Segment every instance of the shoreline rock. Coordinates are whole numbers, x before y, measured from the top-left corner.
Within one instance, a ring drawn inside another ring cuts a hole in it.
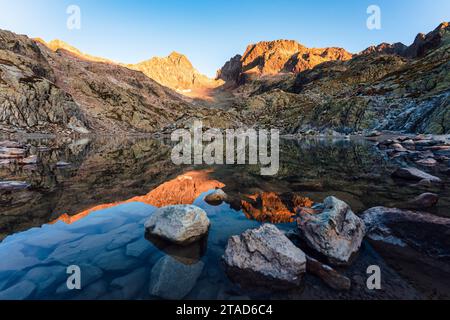
[[[412,249],[438,260],[448,260],[450,257],[450,239],[448,236],[450,233],[450,219],[434,215],[424,212],[405,210],[395,208],[375,207],[364,212],[361,216],[367,228],[367,236],[372,242],[381,243],[396,247],[406,252],[406,248]]]
[[[437,177],[424,172],[416,168],[410,167],[403,167],[405,168],[400,168],[395,171],[392,175],[394,178],[399,178],[409,180],[420,181],[424,180],[432,182],[441,182],[441,179]]]
[[[286,288],[297,287],[301,285],[306,269],[306,257],[302,250],[297,247],[275,226],[271,224],[266,224],[257,229],[248,230],[239,236],[230,237],[223,259],[227,268],[227,272],[232,279],[245,285],[268,286],[279,288]]]
[[[435,207],[439,200],[439,195],[432,193],[423,193],[412,200],[408,202],[408,207],[420,209],[425,209]]]
[[[324,202],[324,209],[321,214],[300,216],[297,220],[298,228],[307,245],[319,253],[325,256],[332,265],[342,266],[351,264],[353,256],[359,251],[365,232],[364,222],[354,214],[348,205],[344,202],[334,197],[327,197]]]

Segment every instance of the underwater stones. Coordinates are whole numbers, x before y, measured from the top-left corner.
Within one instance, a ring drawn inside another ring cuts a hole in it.
[[[1,246],[2,253],[7,253],[7,259],[0,259],[0,273],[18,272],[26,269],[30,267],[39,264],[40,260],[33,256],[27,256],[22,252],[23,246],[19,244],[13,243],[9,244],[7,243]]]
[[[306,257],[302,250],[298,248],[275,226],[271,224],[266,224],[257,229],[248,230],[239,236],[234,236],[230,238],[223,258],[228,270],[227,271],[231,278],[239,283],[242,280],[249,281],[256,285],[274,285],[282,287],[294,287],[300,285],[306,270]]]
[[[134,242],[127,245],[126,250],[126,255],[129,256],[137,258],[141,258],[146,255],[147,252],[149,255],[149,250],[150,246],[148,241],[147,240],[142,238]]]
[[[178,300],[182,299],[190,293],[196,284],[204,268],[204,263],[200,261],[198,263],[191,265],[186,265],[176,260],[169,256],[165,256],[156,263],[151,272],[149,291],[151,295],[165,299],[172,300]]]
[[[124,299],[132,299],[136,297],[143,288],[146,282],[148,274],[146,268],[140,268],[133,271],[122,277],[114,279],[111,283],[111,287],[117,289],[121,290]]]
[[[44,291],[52,286],[61,282],[66,276],[66,269],[62,266],[39,266],[41,267],[36,267],[28,271],[22,279],[33,282],[37,287],[38,291]]]
[[[159,209],[146,221],[145,226],[146,232],[149,234],[180,245],[186,245],[198,241],[206,235],[210,226],[210,222],[205,211],[198,207],[191,205],[177,205],[173,206],[170,206]]]
[[[427,180],[431,182],[441,182],[441,179],[432,175],[426,173],[416,168],[410,167],[403,167],[405,168],[400,168],[395,171],[392,175],[393,177],[398,178],[409,180],[413,180],[418,181],[423,180]]]
[[[298,228],[302,237],[310,247],[327,258],[330,263],[334,265],[350,265],[353,256],[359,251],[365,232],[365,226],[363,221],[353,213],[349,206],[344,202],[334,197],[327,197],[324,202],[324,209],[321,214],[300,216],[297,220]]]
[[[205,197],[205,202],[211,205],[216,206],[221,204],[227,199],[227,195],[222,189],[218,189],[213,192]]]
[[[35,291],[37,286],[33,283],[29,281],[23,281],[5,290],[0,292],[0,300],[25,300],[29,298]]]
[[[101,253],[93,259],[92,264],[106,271],[120,271],[127,270],[136,266],[139,264],[139,260],[132,258],[126,256],[123,250],[118,249],[113,251],[106,251]]]
[[[181,246],[168,241],[162,239],[158,237],[147,235],[147,240],[151,242],[156,248],[180,262],[187,265],[190,265],[198,263],[205,253],[207,248],[207,238],[205,237],[200,240],[190,244]]]
[[[46,249],[50,249],[68,242],[75,241],[83,237],[83,234],[77,233],[68,232],[63,230],[55,230],[51,233],[42,232],[32,236],[24,241],[26,244]]]

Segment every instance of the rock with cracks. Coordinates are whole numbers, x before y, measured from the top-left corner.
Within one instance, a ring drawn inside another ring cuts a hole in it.
[[[352,257],[358,252],[365,234],[365,229],[364,222],[354,214],[348,205],[344,202],[334,197],[327,197],[324,202],[324,210],[319,214],[302,216],[297,220],[299,229],[302,236],[310,247],[327,258],[330,263],[334,265],[348,265],[352,262]]]
[[[298,248],[275,226],[267,223],[258,229],[248,230],[239,236],[233,236],[229,240],[224,257],[224,261],[229,275],[233,280],[239,282],[244,285],[267,286],[282,288],[295,287],[300,285],[306,270],[306,257],[302,250]]]

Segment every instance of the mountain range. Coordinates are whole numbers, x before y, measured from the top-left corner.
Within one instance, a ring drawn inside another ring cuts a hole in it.
[[[251,44],[243,54],[234,56],[218,71],[216,79],[211,79],[197,71],[187,57],[175,52],[164,58],[155,58],[135,64],[123,64],[86,54],[59,40],[48,42],[0,30],[0,131],[29,133],[78,134],[92,133],[101,134],[119,133],[124,134],[167,133],[176,128],[186,127],[195,118],[201,118],[206,126],[225,128],[243,126],[281,129],[284,134],[306,133],[313,131],[350,133],[366,130],[388,130],[405,132],[442,134],[450,132],[450,106],[449,102],[450,80],[450,25],[445,21],[429,34],[419,34],[410,46],[399,43],[373,46],[357,54],[352,54],[341,48],[308,48],[292,40],[280,40]]]

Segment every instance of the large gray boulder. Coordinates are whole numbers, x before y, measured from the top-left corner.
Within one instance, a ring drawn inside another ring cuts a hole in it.
[[[161,238],[179,245],[187,245],[197,241],[204,237],[208,232],[210,226],[210,222],[205,211],[198,207],[191,205],[177,205],[173,206],[170,206],[159,209],[146,221],[145,225],[146,231],[149,235]]]
[[[298,249],[276,226],[267,223],[258,229],[249,230],[238,236],[234,236],[230,238],[223,258],[231,277],[238,281],[240,280],[235,276],[241,276],[248,279],[249,274],[254,276],[252,281],[258,282],[268,280],[269,283],[276,283],[282,286],[300,286],[303,275],[306,271],[306,257],[302,250]]]
[[[353,256],[359,251],[365,232],[365,226],[363,221],[353,213],[349,206],[344,202],[334,197],[327,197],[324,202],[324,209],[320,214],[302,215],[297,221],[299,230],[301,235],[309,246],[327,258],[330,263],[334,265],[350,265]]]

